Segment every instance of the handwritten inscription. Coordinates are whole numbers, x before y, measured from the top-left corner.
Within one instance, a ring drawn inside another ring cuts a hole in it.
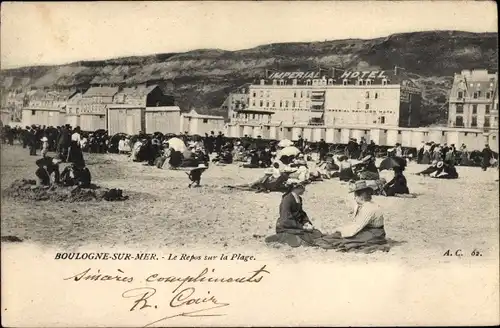
[[[182,316],[187,317],[222,316],[227,314],[224,313],[213,313],[212,310],[229,306],[231,304],[218,301],[214,294],[213,296],[209,290],[205,296],[197,295],[195,287],[187,287],[176,293],[172,298],[168,304],[170,308],[183,310],[182,312],[174,314],[170,314],[147,324],[143,327],[148,327],[166,320],[169,319]],[[125,291],[122,295],[123,298],[133,298],[133,304],[129,311],[140,311],[148,308],[159,309],[160,305],[154,304],[153,296],[158,293],[155,288],[147,287],[141,287]],[[195,307],[198,305],[204,305],[201,307]]]
[[[89,268],[83,271],[65,278],[64,281],[80,282],[106,282],[110,281],[129,284],[133,282],[148,283],[148,287],[144,286],[128,289],[121,294],[122,298],[132,300],[127,309],[131,312],[150,310],[154,311],[169,308],[173,313],[164,313],[162,317],[143,326],[148,327],[166,320],[177,317],[203,317],[228,315],[214,310],[229,307],[230,303],[226,301],[221,301],[212,291],[200,292],[191,284],[197,284],[244,283],[259,283],[270,273],[265,264],[258,269],[239,276],[224,277],[215,274],[215,269],[204,268],[199,274],[183,276],[167,275],[156,273],[146,274],[143,279],[137,279],[131,275],[127,275],[124,270],[118,269],[114,272],[103,272],[99,269]],[[165,297],[159,296],[158,287],[149,287],[154,284],[163,285],[173,283],[172,297],[168,296],[168,305],[161,305]]]

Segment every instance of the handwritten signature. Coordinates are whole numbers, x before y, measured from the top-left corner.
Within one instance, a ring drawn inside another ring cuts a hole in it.
[[[194,287],[188,287],[175,294],[168,305],[172,308],[179,308],[183,309],[194,306],[192,305],[207,304],[208,307],[191,311],[186,311],[172,315],[165,316],[144,326],[145,327],[149,327],[157,323],[176,317],[200,317],[223,316],[227,314],[213,313],[206,313],[219,308],[227,307],[231,304],[219,302],[209,291],[207,297],[199,297],[195,296],[196,290]],[[123,298],[133,298],[133,305],[130,309],[130,311],[139,311],[148,308],[153,308],[157,310],[158,306],[153,304],[151,299],[156,293],[156,289],[151,287],[141,287],[128,290],[121,294]]]

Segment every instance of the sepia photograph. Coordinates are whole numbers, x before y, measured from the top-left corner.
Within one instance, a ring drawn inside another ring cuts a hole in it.
[[[1,47],[0,70],[1,276],[2,326],[23,327],[312,326],[345,326],[500,325],[499,259],[498,20],[495,1],[145,1],[85,2],[3,2],[1,6]]]

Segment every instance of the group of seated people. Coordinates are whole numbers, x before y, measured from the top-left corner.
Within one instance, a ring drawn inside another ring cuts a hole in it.
[[[428,176],[433,178],[444,179],[457,179],[459,176],[457,171],[455,167],[452,162],[448,161],[440,161],[434,160],[429,167],[422,171],[417,173],[417,175]]]
[[[356,203],[356,207],[353,211],[354,215],[352,221],[335,229],[332,234],[324,234],[315,228],[309,217],[303,208],[302,196],[305,191],[305,185],[300,183],[290,184],[283,196],[279,208],[279,217],[276,223],[275,234],[266,238],[266,243],[277,243],[286,244],[292,247],[307,246],[319,247],[326,249],[333,249],[345,252],[354,251],[361,251],[369,253],[379,250],[387,252],[390,248],[387,242],[384,226],[384,216],[380,207],[372,201],[373,189],[363,181],[355,181],[349,187],[349,192],[353,193]]]
[[[36,161],[37,169],[35,173],[37,180],[37,185],[47,187],[56,184],[64,186],[77,186],[83,188],[91,188],[91,176],[90,172],[86,166],[84,161],[72,162],[61,172],[59,166],[62,161],[59,156],[54,157],[46,156]]]

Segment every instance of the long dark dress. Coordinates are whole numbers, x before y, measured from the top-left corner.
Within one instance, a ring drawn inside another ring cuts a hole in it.
[[[385,189],[386,195],[389,196],[394,196],[397,194],[409,194],[409,189],[407,185],[407,181],[404,175],[400,172],[395,172],[395,175],[393,179],[388,183],[386,188]]]
[[[374,228],[368,227],[362,230],[352,237],[344,238],[338,233],[330,235],[325,235],[320,231],[316,229],[309,231],[303,229],[304,225],[311,222],[302,207],[301,197],[299,197],[300,202],[297,202],[293,194],[289,193],[283,197],[280,206],[280,216],[276,224],[276,234],[269,236],[265,239],[265,243],[276,243],[285,244],[293,247],[306,246],[319,247],[325,249],[333,249],[344,252],[355,251],[361,251],[366,253],[370,253],[378,250],[387,251],[391,248],[387,243],[385,231],[383,227]]]
[[[74,141],[71,141],[68,154],[68,162],[78,164],[84,163],[83,153],[80,146],[78,142]]]

